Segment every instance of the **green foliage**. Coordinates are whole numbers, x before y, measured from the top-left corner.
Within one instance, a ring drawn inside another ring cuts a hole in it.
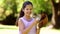
[[[0,15],[0,21],[6,19],[6,17],[11,16],[9,17],[14,17],[14,18],[19,16],[19,13],[21,8],[24,1],[27,1],[27,0],[1,0],[0,1],[3,1],[1,3],[2,5],[1,4],[0,7],[2,6],[3,7],[2,10],[3,8],[3,13],[1,10],[2,13]],[[45,12],[49,15],[53,12],[50,11],[52,11],[50,1],[49,0],[28,0],[29,1],[31,1],[33,4],[33,8],[34,6],[33,12],[37,14],[40,13],[42,12],[40,11]]]
[[[42,11],[47,13],[49,14],[53,13],[50,11],[52,11],[50,1],[48,0],[37,0],[39,1],[35,0],[30,0],[33,2],[34,6],[34,10],[36,13],[40,13]]]

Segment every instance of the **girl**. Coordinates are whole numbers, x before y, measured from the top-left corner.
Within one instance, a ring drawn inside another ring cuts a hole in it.
[[[20,34],[36,34],[37,32],[37,31],[36,28],[37,30],[36,25],[39,21],[31,17],[30,16],[32,12],[33,6],[31,2],[27,1],[25,2],[24,2],[22,7],[18,21],[19,33]]]

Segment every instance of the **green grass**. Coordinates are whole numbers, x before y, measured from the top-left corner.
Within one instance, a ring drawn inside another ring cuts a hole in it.
[[[47,27],[43,27],[42,29],[41,27],[40,34],[60,34],[60,29],[56,29],[52,28],[53,29],[48,29]]]
[[[0,25],[0,34],[18,34],[18,27],[11,25]]]
[[[0,34],[18,34],[19,30],[18,32],[18,27],[11,25],[0,25]],[[40,31],[40,34],[60,34],[60,28],[59,30],[55,29],[49,29],[46,27],[42,27]]]
[[[17,30],[19,28],[17,26],[11,25],[0,25],[0,29],[6,29]]]

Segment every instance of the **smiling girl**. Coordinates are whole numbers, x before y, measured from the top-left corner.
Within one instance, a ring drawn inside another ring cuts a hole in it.
[[[36,26],[39,21],[30,16],[32,12],[33,8],[33,4],[29,1],[25,1],[27,2],[24,2],[22,8],[20,12],[20,15],[18,21],[19,33],[20,34],[36,34],[37,32],[37,27]]]

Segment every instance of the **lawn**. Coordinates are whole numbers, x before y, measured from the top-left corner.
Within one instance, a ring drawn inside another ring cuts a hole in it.
[[[0,34],[18,34],[19,30],[18,32],[18,27],[14,26],[10,25],[12,26],[6,25],[0,25]],[[42,27],[40,31],[40,34],[60,34],[60,28],[59,30],[53,29],[49,29],[46,27]]]
[[[47,29],[47,27],[43,27],[42,29],[41,27],[40,34],[60,34],[60,28],[59,30],[55,29]]]
[[[18,34],[18,27],[11,25],[0,25],[0,34]]]

